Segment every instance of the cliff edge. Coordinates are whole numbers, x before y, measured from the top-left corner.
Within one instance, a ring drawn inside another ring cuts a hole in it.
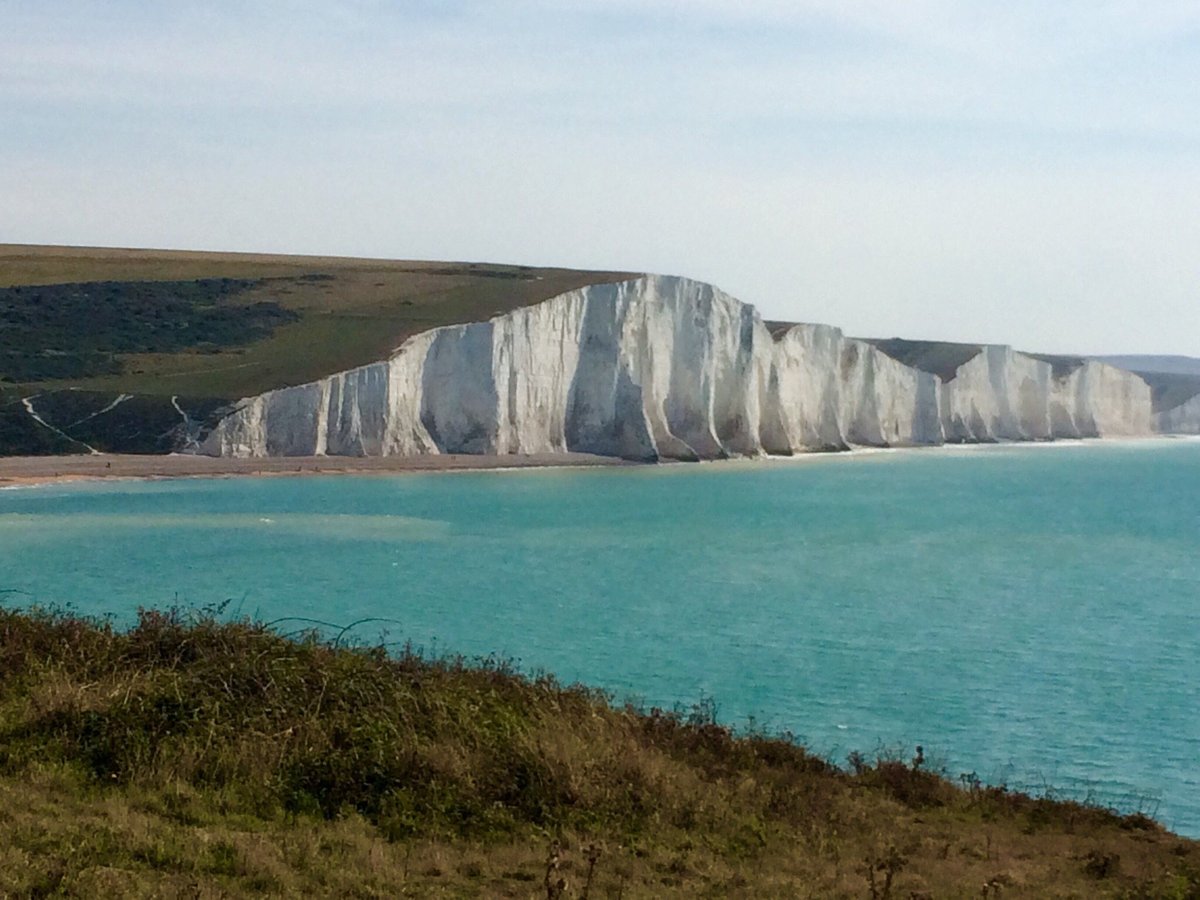
[[[906,363],[897,348],[847,337],[835,326],[802,324],[768,327],[754,308],[708,285],[677,277],[648,276],[623,282],[589,285],[485,321],[433,329],[407,339],[389,358],[305,384],[248,397],[216,424],[201,452],[223,456],[402,455],[441,453],[516,454],[578,452],[645,460],[691,460],[843,449],[854,446],[892,446],[1150,434],[1153,429],[1150,387],[1134,374],[1094,360],[1065,366],[996,345],[937,357],[937,372]]]

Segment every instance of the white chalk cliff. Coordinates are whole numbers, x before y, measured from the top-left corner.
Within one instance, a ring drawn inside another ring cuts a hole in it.
[[[1022,441],[1152,434],[1150,387],[1137,375],[1094,360],[1084,361],[1065,372],[1056,373],[1051,363],[1003,346],[984,346],[979,354],[958,368],[954,377],[942,385],[942,418],[946,441],[958,442]]]
[[[702,459],[874,446],[899,446],[961,441],[1031,440],[1151,433],[1151,389],[1134,374],[1094,361],[1057,374],[1051,363],[1001,347],[984,347],[948,380],[906,365],[873,346],[826,325],[795,325],[773,335],[755,309],[708,285],[681,278],[650,276],[633,281],[589,286],[484,322],[439,328],[408,339],[390,358],[313,382],[244,399],[208,436],[202,452],[227,456],[588,453],[637,459]]]

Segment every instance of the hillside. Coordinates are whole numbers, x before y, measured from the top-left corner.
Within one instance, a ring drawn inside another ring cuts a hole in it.
[[[50,897],[187,896],[644,897],[1200,897],[1200,844],[1168,834],[1147,817],[986,787],[971,774],[943,773],[920,752],[849,757],[847,769],[812,756],[788,737],[734,733],[716,722],[711,701],[675,714],[616,705],[601,692],[520,675],[502,663],[425,658],[407,649],[348,645],[345,629],[330,643],[301,631],[289,638],[251,621],[221,623],[212,616],[145,611],[131,631],[71,616],[0,608],[0,895]],[[275,627],[306,629],[305,621],[283,621]]]
[[[1176,355],[1112,355],[1108,356],[1092,357],[1109,364],[1137,372],[1185,375],[1200,377],[1200,358]]]
[[[129,452],[162,452],[181,447],[228,402],[275,388],[298,384],[383,358],[410,335],[443,325],[481,320],[588,284],[627,278],[628,274],[475,263],[424,262],[270,255],[0,245],[0,454],[85,452],[89,449]],[[23,400],[33,397],[33,416]]]
[[[959,368],[979,354],[984,347],[978,344],[953,343],[949,342],[908,340],[899,338],[885,339],[867,339],[871,344],[890,357],[910,367],[937,375],[943,382],[953,380]]]
[[[1174,411],[1200,392],[1200,375],[1122,372],[1083,358],[1020,353],[993,345],[846,338],[836,327],[762,322],[752,306],[690,279],[506,265],[134,250],[0,246],[0,455],[159,454],[181,451],[247,456],[587,453],[636,459],[699,459],[844,448],[1004,440],[1037,440],[1196,431],[1194,403]],[[770,370],[766,395],[747,373]]]
[[[984,345],[938,341],[925,341],[896,338],[865,340],[892,358],[908,366],[937,375],[944,382],[953,381],[962,366],[980,354],[984,349]],[[1055,377],[1064,378],[1083,365],[1087,361],[1081,357],[1026,352],[1027,356],[1050,364]]]

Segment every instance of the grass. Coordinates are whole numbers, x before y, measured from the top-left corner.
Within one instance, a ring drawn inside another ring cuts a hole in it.
[[[147,610],[128,631],[66,614],[0,609],[0,896],[197,896],[776,897],[1039,896],[1200,897],[1200,845],[1168,834],[1147,818],[951,781],[919,760],[854,758],[847,770],[815,757],[786,737],[734,733],[714,721],[710,705],[675,713],[618,706],[599,691],[518,674],[500,662],[424,658],[413,652],[280,635],[263,624]]]
[[[54,432],[33,424],[22,403],[23,393],[10,386],[0,385],[0,454],[19,455],[53,455],[79,452],[81,448],[70,440]]]
[[[631,274],[474,263],[446,263],[251,254],[0,245],[0,455],[45,455],[89,452],[162,453],[183,448],[207,431],[235,401],[269,390],[299,384],[384,358],[413,334],[440,326],[482,320],[590,284],[631,278]],[[21,398],[30,398],[49,429],[26,412]]]
[[[871,344],[890,357],[910,367],[937,375],[944,382],[953,381],[959,368],[977,356],[983,349],[982,345],[933,341],[921,341],[892,338],[888,339],[867,339]]]
[[[1066,379],[1076,371],[1088,362],[1084,357],[1056,354],[1025,353],[1029,357],[1051,364],[1053,377],[1060,380]]]
[[[20,350],[41,355],[34,363],[23,357],[20,372],[9,377],[26,393],[70,388],[98,393],[236,399],[279,387],[306,382],[385,357],[408,337],[434,327],[484,319],[588,284],[630,278],[631,274],[474,263],[445,263],[272,255],[0,245],[0,304],[8,301],[26,329]],[[95,315],[78,315],[80,305],[97,313],[112,305],[114,289],[118,300],[138,312],[125,317],[130,328],[116,328],[102,348],[96,346]],[[43,322],[49,311],[16,302],[49,292],[70,307],[71,315]],[[51,365],[61,353],[90,355],[77,373],[55,378]],[[190,323],[182,335],[155,327],[165,319]],[[208,302],[224,286],[232,297],[217,306]],[[101,360],[115,371],[92,374]]]
[[[1177,373],[1137,372],[1150,385],[1152,392],[1153,409],[1156,413],[1173,409],[1182,405],[1200,394],[1200,375]]]
[[[241,296],[262,286],[264,282],[241,279],[202,279],[183,281],[127,281],[0,287],[0,378],[13,382],[49,381],[121,373],[121,358],[138,354],[191,351],[214,352],[266,339],[279,324],[297,321],[298,316],[272,301],[241,302]],[[285,283],[302,283],[296,278]]]

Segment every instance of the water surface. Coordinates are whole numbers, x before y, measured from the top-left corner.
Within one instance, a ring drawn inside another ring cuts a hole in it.
[[[920,744],[953,775],[974,771],[987,781],[1063,793],[1150,812],[1184,834],[1200,835],[1200,442],[1166,441],[922,451],[770,462],[640,468],[382,476],[239,479],[71,485],[0,491],[0,591],[0,601],[55,603],[128,621],[137,605],[204,605],[232,599],[231,609],[270,620],[293,615],[344,624],[367,616],[387,618],[388,640],[409,640],[430,650],[499,655],[664,707],[714,698],[723,721],[793,731],[816,750],[841,762],[848,751]],[[378,636],[376,624],[361,627],[364,639]]]

